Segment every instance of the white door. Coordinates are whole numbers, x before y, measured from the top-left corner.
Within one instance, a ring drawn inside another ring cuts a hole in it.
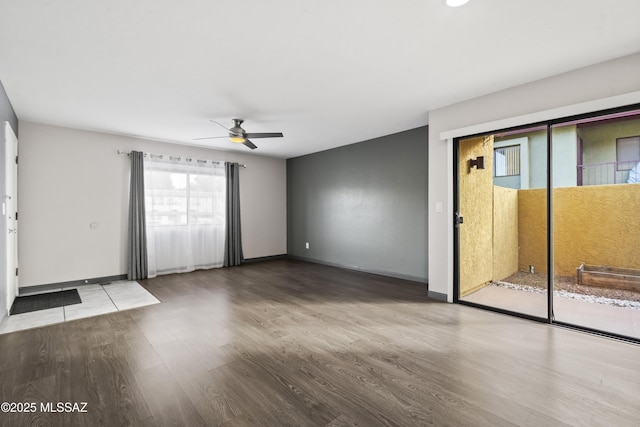
[[[7,311],[8,313],[18,292],[18,257],[17,216],[17,161],[18,141],[9,123],[5,121],[5,181],[6,185],[3,206],[3,214],[6,218],[6,223],[7,229],[3,232],[7,233],[6,237],[6,255]]]

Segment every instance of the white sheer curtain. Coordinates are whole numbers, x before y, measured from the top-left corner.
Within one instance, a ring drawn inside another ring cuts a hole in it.
[[[218,267],[222,267],[224,258],[226,186],[224,163],[177,157],[145,154],[144,169],[148,263],[148,277],[166,274]]]

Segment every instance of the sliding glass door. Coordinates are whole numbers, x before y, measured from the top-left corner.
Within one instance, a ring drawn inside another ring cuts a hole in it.
[[[554,314],[555,321],[605,332],[640,339],[640,183],[635,174],[640,168],[640,112],[628,111],[568,121],[553,126],[553,150],[563,154],[553,156],[554,170],[559,171],[553,177]]]
[[[560,120],[455,140],[456,214],[454,220],[456,248],[456,301],[540,320],[578,327],[640,341],[640,111],[638,107]]]
[[[547,189],[547,132],[544,126],[486,135],[458,140],[457,163],[458,181],[456,233],[458,238],[458,254],[459,300],[469,303],[545,320],[548,312],[547,297]]]

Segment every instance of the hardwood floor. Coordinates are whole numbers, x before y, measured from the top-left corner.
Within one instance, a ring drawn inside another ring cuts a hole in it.
[[[44,425],[69,426],[167,426],[322,426],[523,425],[636,426],[640,417],[640,346],[471,308],[427,299],[425,286],[406,281],[291,260],[276,260],[237,267],[166,276],[140,283],[164,303],[0,336],[0,402],[35,403],[35,413],[0,413],[1,426]],[[86,412],[50,412],[47,402],[86,403]]]

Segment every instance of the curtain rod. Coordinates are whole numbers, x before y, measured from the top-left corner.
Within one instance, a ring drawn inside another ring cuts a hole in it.
[[[130,152],[124,151],[118,149],[117,152],[118,155],[125,155],[129,156],[130,154]],[[245,164],[239,164],[237,165],[243,168],[247,168],[247,165]],[[159,155],[149,153],[150,155],[155,156],[161,156]],[[173,156],[176,157],[178,156]],[[198,160],[200,159],[195,159]]]

